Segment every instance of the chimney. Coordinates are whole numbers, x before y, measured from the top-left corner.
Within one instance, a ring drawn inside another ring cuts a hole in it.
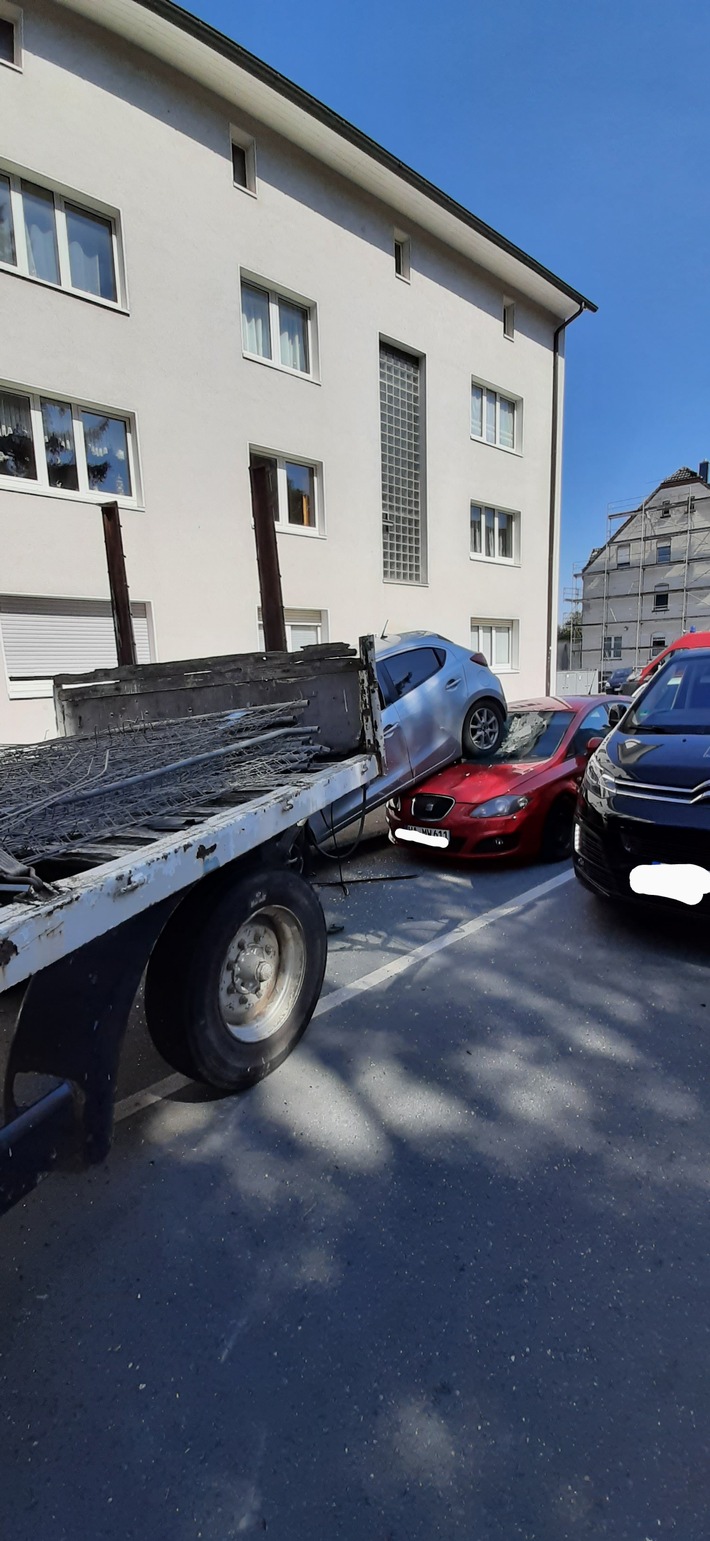
[[[700,479],[707,483],[710,479],[710,463],[708,460],[704,460],[699,463],[698,474]]]

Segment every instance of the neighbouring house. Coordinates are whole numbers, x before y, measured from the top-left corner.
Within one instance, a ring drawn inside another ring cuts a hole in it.
[[[710,500],[709,463],[704,460],[696,471],[684,466],[664,481],[634,511],[612,515],[610,521],[621,521],[603,546],[594,549],[582,573],[582,668],[597,670],[602,681],[619,667],[643,665],[685,631],[710,629]]]
[[[119,500],[139,659],[166,659],[253,649],[260,645],[260,601],[251,514],[250,465],[268,462],[277,487],[277,531],[289,647],[371,631],[431,628],[486,652],[511,697],[542,690],[554,677],[564,326],[592,303],[311,96],[169,0],[0,0],[0,301],[3,315],[0,416],[0,742],[30,740],[52,730],[51,676],[115,662],[99,505]]]

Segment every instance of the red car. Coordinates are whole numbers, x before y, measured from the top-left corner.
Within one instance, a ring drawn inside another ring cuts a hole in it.
[[[638,678],[634,680],[633,689],[638,689],[650,679],[671,656],[678,652],[683,652],[689,649],[706,648],[710,646],[710,632],[689,632],[678,638],[651,659],[639,673]]]
[[[410,791],[386,804],[391,842],[422,846],[456,857],[489,859],[499,857],[563,859],[571,853],[573,821],[577,790],[587,763],[590,740],[600,741],[609,730],[609,711],[618,718],[620,705],[625,708],[627,698],[583,697],[537,699],[510,705],[501,747],[486,760],[462,761],[435,774]]]

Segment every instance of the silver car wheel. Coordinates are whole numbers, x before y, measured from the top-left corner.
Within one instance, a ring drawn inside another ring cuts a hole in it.
[[[478,751],[483,751],[495,748],[499,740],[500,734],[500,720],[497,714],[490,706],[483,705],[472,709],[468,723],[468,731],[473,748]]]

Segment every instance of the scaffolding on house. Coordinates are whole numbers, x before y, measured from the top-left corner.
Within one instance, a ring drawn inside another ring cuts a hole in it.
[[[671,597],[681,595],[681,616],[677,636],[683,635],[689,623],[689,595],[698,585],[689,582],[691,561],[691,542],[694,537],[710,534],[710,522],[698,522],[699,505],[706,504],[703,514],[710,520],[710,492],[706,494],[689,493],[674,500],[671,495],[660,504],[645,500],[631,508],[608,507],[604,553],[602,609],[599,644],[599,683],[603,682],[618,661],[605,645],[609,637],[609,621],[621,624],[613,614],[613,597],[628,598],[632,590],[622,596],[610,596],[609,577],[616,567],[611,564],[612,545],[624,523],[640,515],[640,529],[629,533],[629,545],[638,547],[639,552],[633,665],[634,669],[644,665],[653,655],[653,642],[649,648],[648,657],[642,656],[646,649],[641,640],[644,598],[650,596],[656,586],[646,587],[645,575],[652,567],[656,572],[665,566],[677,567],[678,563],[672,559],[662,564],[658,562],[656,543],[666,533],[670,541],[685,539],[681,582],[669,580],[665,588],[668,598],[667,608],[655,610],[659,620],[670,611]],[[664,522],[670,517],[677,520],[679,513],[683,518],[682,524],[674,523],[669,530]],[[633,570],[636,561],[630,560],[628,569]],[[582,574],[574,571],[575,581]]]

